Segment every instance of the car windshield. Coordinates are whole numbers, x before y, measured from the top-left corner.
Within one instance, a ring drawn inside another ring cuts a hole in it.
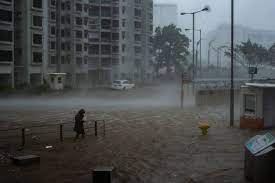
[[[114,81],[113,84],[121,84],[121,81]]]

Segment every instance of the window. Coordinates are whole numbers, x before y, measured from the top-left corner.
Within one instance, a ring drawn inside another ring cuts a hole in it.
[[[61,9],[64,10],[65,10],[65,3],[63,2],[61,2]]]
[[[99,53],[99,45],[92,45],[88,47],[88,54],[91,55],[98,55]]]
[[[124,43],[122,46],[122,52],[125,52],[126,48],[126,45]]]
[[[100,10],[99,11],[99,6],[91,6],[89,9],[89,16],[99,16]]]
[[[126,19],[123,19],[122,22],[122,27],[125,27],[126,25]]]
[[[1,10],[0,11],[0,21],[11,22],[12,22],[12,12],[11,11]]]
[[[102,54],[106,54],[107,55],[111,54],[111,46],[109,45],[101,45],[101,50]]]
[[[120,15],[119,14],[119,8],[117,7],[113,7],[112,11],[113,15],[114,16]]]
[[[141,17],[141,9],[139,9],[135,8],[135,16],[140,17]]]
[[[122,14],[125,14],[126,10],[126,7],[124,5],[122,8]]]
[[[13,58],[13,56],[12,51],[6,50],[0,50],[0,62],[12,62]]]
[[[56,0],[51,0],[51,4],[52,6],[56,6]]]
[[[61,50],[65,50],[66,46],[66,43],[62,42],[61,45]]]
[[[42,0],[33,0],[33,8],[37,8],[42,9]]]
[[[245,106],[244,107],[245,113],[251,114],[255,114],[256,110],[255,111],[256,107],[256,96],[254,95],[244,95],[244,102]]]
[[[134,21],[136,22],[134,22],[135,26],[135,29],[141,29],[141,22]]]
[[[81,39],[83,36],[83,35],[82,31],[77,30],[76,33],[76,38],[77,38]]]
[[[56,63],[56,56],[52,55],[50,58],[50,64],[55,65]]]
[[[65,30],[63,28],[61,31],[61,37],[65,37]]]
[[[33,52],[33,63],[42,63],[42,52]]]
[[[75,5],[76,9],[76,11],[77,11],[81,12],[82,10],[82,4],[76,3],[76,7]]]
[[[58,77],[58,84],[61,84],[62,82],[62,78],[60,77]]]
[[[51,13],[51,20],[56,20],[56,14],[53,10]]]
[[[33,16],[33,26],[42,27],[42,17],[40,16]]]
[[[70,16],[67,16],[66,18],[67,24],[70,24],[71,23],[71,19]]]
[[[76,50],[77,52],[81,52],[82,50],[82,44],[76,44]]]
[[[119,26],[119,20],[113,20],[112,23],[112,27],[114,28],[118,28]]]
[[[50,49],[55,50],[56,48],[56,42],[52,41],[50,44]]]
[[[119,33],[112,33],[112,41],[118,41],[119,39]]]
[[[13,32],[12,31],[4,30],[0,30],[0,41],[8,42],[12,42],[12,34]]]
[[[80,17],[76,17],[75,20],[76,25],[82,25],[82,18]]]
[[[119,46],[113,46],[112,49],[112,53],[114,54],[118,54],[119,52]]]
[[[40,34],[33,34],[33,44],[40,45],[42,44],[42,35]]]
[[[71,10],[71,5],[69,0],[68,2],[67,0],[66,5],[67,10]]]
[[[135,34],[135,41],[141,41],[141,35],[139,34]]]
[[[51,29],[51,35],[55,35],[56,34],[56,30],[54,26],[52,26]]]

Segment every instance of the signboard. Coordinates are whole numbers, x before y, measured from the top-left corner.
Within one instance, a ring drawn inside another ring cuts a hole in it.
[[[253,154],[254,154],[254,155],[270,146],[275,143],[275,138],[271,135],[273,134],[268,133],[264,135],[258,135],[249,140],[246,144],[245,144],[248,150]]]
[[[256,68],[258,67],[249,67],[248,70],[249,74],[257,74],[258,69]]]

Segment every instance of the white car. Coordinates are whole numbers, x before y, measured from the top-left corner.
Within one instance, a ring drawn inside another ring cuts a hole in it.
[[[126,90],[131,89],[135,87],[135,84],[130,83],[128,80],[117,80],[113,81],[111,88],[117,90]]]

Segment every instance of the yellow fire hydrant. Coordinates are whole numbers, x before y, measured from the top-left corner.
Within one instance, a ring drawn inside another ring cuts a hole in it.
[[[202,122],[204,123],[199,123],[199,126],[198,126],[201,130],[202,131],[202,135],[207,135],[208,131],[208,130],[210,127],[210,125],[206,122]]]

